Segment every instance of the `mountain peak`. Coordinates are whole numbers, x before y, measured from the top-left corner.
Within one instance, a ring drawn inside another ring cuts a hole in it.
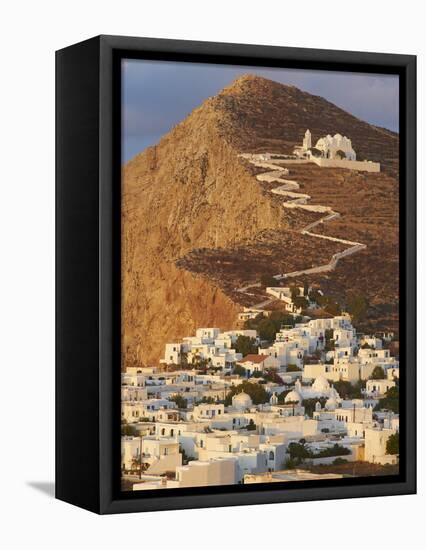
[[[395,173],[395,161],[398,157],[398,136],[389,131],[382,131],[348,113],[320,96],[311,94],[292,85],[285,84],[248,72],[238,77],[214,97],[209,104],[216,114],[221,135],[239,152],[269,152],[281,154],[291,154],[295,145],[301,143],[306,129],[310,129],[314,141],[326,135],[339,133],[350,138],[359,157],[379,162]]]
[[[229,85],[222,89],[219,95],[237,95],[240,93],[249,91],[256,93],[263,89],[279,88],[283,90],[286,89],[295,88],[292,86],[286,85],[264,77],[251,73],[246,73],[233,80]]]

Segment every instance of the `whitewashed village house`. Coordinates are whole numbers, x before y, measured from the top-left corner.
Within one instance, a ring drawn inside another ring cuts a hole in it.
[[[313,454],[311,464],[332,464],[336,457],[331,452],[323,456],[320,452],[338,447],[347,449],[343,459],[348,461],[361,460],[378,464],[395,464],[399,457],[387,454],[387,439],[399,431],[399,416],[391,411],[372,409],[389,389],[396,386],[399,363],[382,344],[381,338],[366,336],[358,337],[348,314],[322,319],[316,319],[279,329],[271,345],[245,357],[237,356],[234,347],[239,334],[247,336],[260,346],[256,331],[221,331],[215,328],[198,329],[195,335],[165,346],[163,365],[169,361],[175,366],[170,373],[153,368],[140,372],[132,370],[122,374],[122,420],[138,435],[122,437],[122,470],[132,476],[136,470],[140,479],[134,483],[134,490],[243,483],[247,480],[274,474],[281,475],[289,456],[288,451],[290,443],[304,440]],[[246,388],[234,394],[229,405],[225,405],[225,398],[232,387],[244,382],[250,384],[261,384],[267,395],[265,402],[255,405]],[[345,380],[354,384],[366,379],[366,390],[358,399],[342,399],[333,385],[334,381]],[[220,371],[192,369],[201,356],[213,368],[215,357],[224,357],[224,368]],[[251,377],[256,373],[264,375],[272,370],[276,370],[283,382]],[[376,366],[382,366],[386,376],[379,380],[367,380]],[[314,413],[306,414],[307,400],[316,400]],[[245,367],[245,377],[232,373],[236,365]],[[185,402],[178,407],[173,400],[174,396],[184,397]],[[325,350],[326,337],[333,342],[333,349]],[[302,369],[286,371],[290,364]],[[312,363],[312,354],[321,359]],[[286,390],[284,401],[279,397]]]

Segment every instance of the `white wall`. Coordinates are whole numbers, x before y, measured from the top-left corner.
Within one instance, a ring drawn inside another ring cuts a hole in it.
[[[3,546],[9,548],[37,547],[70,549],[94,547],[118,550],[124,546],[159,547],[159,537],[172,536],[174,549],[188,548],[188,539],[201,541],[205,549],[218,549],[221,540],[226,546],[258,549],[273,543],[275,533],[279,544],[284,539],[279,530],[251,529],[251,525],[280,526],[285,516],[285,546],[301,547],[304,538],[318,550],[329,547],[330,540],[344,541],[345,549],[359,548],[361,538],[352,536],[348,518],[363,518],[362,538],[372,547],[394,549],[406,547],[408,526],[413,541],[422,535],[424,496],[257,506],[99,517],[48,497],[54,477],[54,96],[54,50],[100,33],[325,48],[334,48],[419,54],[419,83],[423,91],[419,96],[419,151],[424,151],[424,61],[426,50],[421,3],[389,1],[359,2],[347,9],[337,0],[329,0],[324,12],[317,1],[287,2],[242,0],[213,2],[160,0],[155,2],[80,0],[56,2],[26,0],[4,3],[0,20],[1,31],[2,83],[0,90],[2,166],[0,216],[2,246],[1,297],[2,370],[4,378],[22,370],[27,383],[19,390],[25,406],[17,407],[14,392],[5,391],[1,402],[4,433],[10,433],[10,411],[14,410],[13,425],[26,427],[24,437],[15,438],[13,459],[7,452],[1,453],[2,503],[6,514],[0,536]],[[425,454],[425,399],[419,399],[419,458]],[[426,311],[425,286],[419,288],[420,311]],[[419,186],[419,202],[425,211],[425,185]],[[418,175],[419,183],[426,181],[422,154]],[[426,235],[426,215],[419,218],[419,232]],[[420,261],[424,264],[426,245],[419,242]],[[377,525],[378,510],[381,518],[388,518],[387,528]],[[425,376],[420,368],[418,387],[425,387]],[[424,493],[424,474],[420,471],[420,488]],[[177,536],[183,527],[186,536]],[[28,428],[30,418],[35,428]]]
[[[313,162],[323,167],[338,167],[370,172],[380,172],[380,164],[375,162],[359,161],[355,161],[332,159],[318,158],[312,157]]]

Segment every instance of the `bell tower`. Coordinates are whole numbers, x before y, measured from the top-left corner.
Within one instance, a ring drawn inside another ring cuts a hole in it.
[[[308,150],[311,149],[312,145],[311,137],[311,133],[309,129],[307,129],[305,133],[305,136],[303,140],[303,148],[304,150]]]

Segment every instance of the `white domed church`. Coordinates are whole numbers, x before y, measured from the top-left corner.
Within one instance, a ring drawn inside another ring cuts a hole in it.
[[[295,387],[286,397],[285,400],[286,403],[293,402],[297,402],[299,403],[305,399],[311,399],[326,398],[328,401],[330,406],[333,406],[341,401],[341,398],[336,390],[328,381],[324,376],[318,376],[311,386],[302,386],[300,380],[296,380]]]
[[[294,149],[293,154],[300,158],[312,158],[313,153],[312,149],[316,149],[323,158],[333,160],[345,160],[356,161],[356,153],[352,146],[351,139],[338,133],[333,136],[329,134],[318,139],[314,147],[312,148],[312,136],[310,130],[307,129],[301,146],[296,146]]]
[[[235,394],[232,398],[232,407],[236,409],[236,410],[243,411],[251,408],[253,404],[252,400],[248,394],[244,392],[239,392],[241,393]]]
[[[337,158],[355,161],[356,159],[356,154],[354,150],[350,139],[338,133],[333,136],[328,135],[319,139],[314,147],[322,152],[324,158],[334,159]]]

